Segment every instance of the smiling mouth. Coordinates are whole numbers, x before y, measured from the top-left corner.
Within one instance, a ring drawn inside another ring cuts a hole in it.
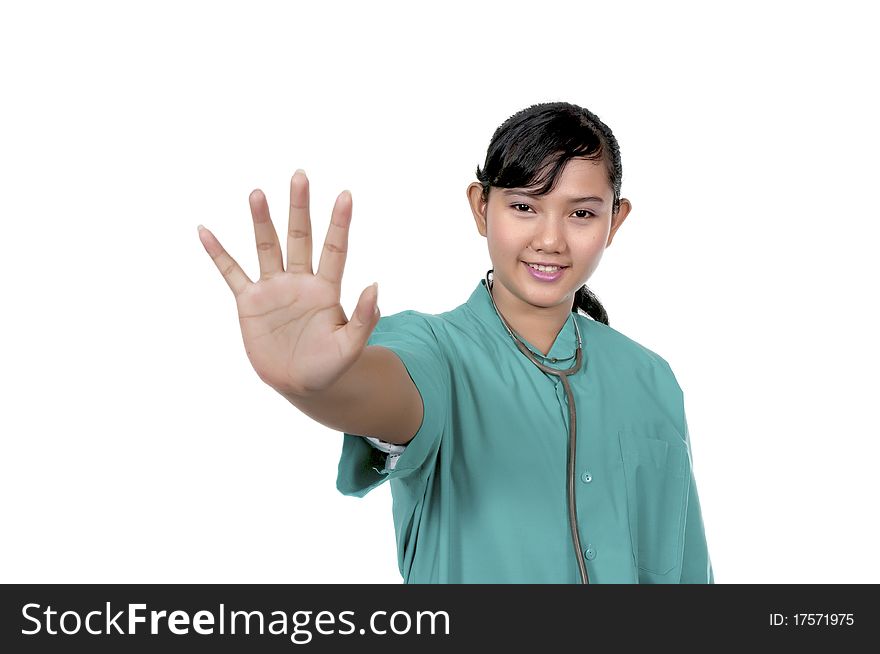
[[[537,280],[543,283],[554,283],[562,279],[563,275],[567,268],[567,266],[558,267],[553,271],[542,271],[531,267],[528,263],[523,262],[533,280]]]
[[[532,264],[528,262],[522,261],[526,266],[540,272],[551,274],[554,272],[558,272],[568,268],[568,266],[557,265],[555,266],[556,270],[552,271],[544,271],[537,268]]]

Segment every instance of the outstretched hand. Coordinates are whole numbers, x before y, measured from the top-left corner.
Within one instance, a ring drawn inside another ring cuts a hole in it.
[[[352,211],[352,197],[348,190],[337,196],[316,274],[312,270],[312,245],[309,203],[309,182],[304,172],[298,169],[291,179],[286,270],[283,265],[282,254],[277,234],[270,217],[266,197],[258,188],[249,196],[260,266],[260,280],[253,283],[207,228],[199,226],[199,238],[235,296],[245,349],[252,366],[263,381],[274,388],[297,395],[306,395],[327,389],[358,359],[379,319],[377,302],[378,286],[374,284],[362,290],[351,321],[347,318],[340,303],[342,278],[345,264]]]

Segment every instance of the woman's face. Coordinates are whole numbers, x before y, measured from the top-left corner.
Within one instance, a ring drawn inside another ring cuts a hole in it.
[[[494,271],[494,278],[519,299],[532,305],[547,308],[565,304],[565,310],[570,312],[575,292],[585,284],[597,267],[606,248],[632,207],[627,199],[621,199],[619,213],[612,219],[611,206],[613,197],[604,164],[583,159],[570,159],[560,172],[554,188],[544,196],[528,196],[519,189],[491,188],[487,204],[481,201],[481,185],[474,182],[467,190],[479,232],[487,238],[490,257]],[[536,279],[526,263],[543,263],[565,266],[553,280]]]

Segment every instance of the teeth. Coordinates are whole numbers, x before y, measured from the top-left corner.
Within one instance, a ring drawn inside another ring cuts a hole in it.
[[[542,266],[540,265],[526,264],[537,270],[544,272],[554,272],[560,269],[558,266]]]

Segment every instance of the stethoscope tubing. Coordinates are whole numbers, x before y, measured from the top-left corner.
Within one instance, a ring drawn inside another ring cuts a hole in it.
[[[491,283],[488,275],[494,271],[490,269],[486,275],[486,288],[493,306],[499,318],[521,352],[542,371],[559,377],[563,384],[568,402],[569,418],[569,443],[567,461],[567,471],[568,475],[567,494],[568,508],[572,539],[582,583],[589,584],[589,579],[581,547],[577,518],[575,492],[575,466],[577,449],[576,444],[576,406],[568,377],[580,370],[582,362],[582,343],[577,321],[574,323],[577,336],[576,360],[574,365],[566,370],[560,370],[543,365],[536,359],[531,351],[512,330],[498,310],[491,292]]]

